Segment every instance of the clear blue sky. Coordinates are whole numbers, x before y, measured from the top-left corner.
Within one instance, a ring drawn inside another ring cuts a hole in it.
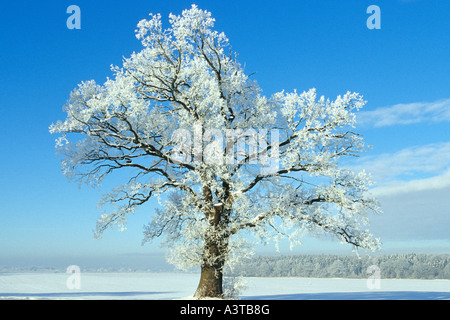
[[[374,148],[363,157],[352,162],[352,166],[372,171],[377,184],[373,187],[383,206],[385,214],[373,219],[373,232],[382,237],[386,252],[450,252],[450,31],[450,2],[445,0],[371,0],[309,1],[194,1],[200,8],[210,10],[216,20],[216,29],[225,32],[248,74],[256,72],[255,77],[267,96],[283,89],[301,91],[315,87],[319,93],[332,98],[349,90],[361,93],[368,102],[360,116],[361,124],[358,129]],[[129,218],[128,231],[121,233],[115,230],[106,231],[103,240],[94,240],[92,232],[100,212],[95,208],[103,191],[108,191],[109,185],[102,191],[69,183],[60,171],[60,163],[55,154],[54,137],[47,132],[50,124],[65,117],[62,108],[73,88],[82,81],[94,79],[101,84],[110,75],[110,64],[120,65],[123,58],[140,49],[140,42],[133,36],[138,21],[148,17],[148,13],[161,13],[167,24],[169,12],[177,14],[192,5],[193,1],[80,1],[60,1],[10,1],[3,3],[0,12],[0,111],[0,224],[0,266],[11,264],[49,264],[58,261],[75,265],[83,256],[130,257],[161,251],[157,244],[141,247],[142,229],[152,211],[151,205],[145,207]],[[295,252],[321,253],[334,250],[349,253],[350,248],[307,239]],[[370,30],[366,27],[367,7],[373,3],[381,8],[381,30]],[[67,6],[77,4],[81,10],[81,30],[70,30],[66,28]]]

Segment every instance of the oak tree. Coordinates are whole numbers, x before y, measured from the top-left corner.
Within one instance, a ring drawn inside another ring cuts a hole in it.
[[[103,198],[101,203],[111,209],[97,220],[96,236],[100,237],[108,227],[124,229],[129,215],[152,198],[158,198],[162,207],[149,215],[151,219],[144,232],[144,242],[162,236],[171,254],[171,261],[180,267],[201,266],[201,275],[195,297],[223,297],[223,272],[225,264],[243,256],[253,239],[264,241],[286,237],[295,244],[306,234],[328,234],[343,242],[357,247],[374,249],[380,244],[367,229],[368,212],[380,210],[377,201],[369,194],[370,177],[364,172],[354,172],[342,165],[342,159],[359,155],[365,149],[362,137],[354,131],[355,114],[365,103],[360,94],[348,92],[332,100],[317,96],[315,89],[302,92],[278,92],[269,97],[264,96],[256,81],[246,74],[224,33],[214,30],[214,20],[209,12],[201,10],[194,5],[180,15],[169,15],[170,28],[163,29],[160,14],[150,14],[150,18],[139,22],[136,35],[142,43],[142,50],[124,59],[122,67],[112,66],[114,77],[99,85],[94,80],[83,82],[72,92],[64,108],[67,118],[52,125],[49,131],[60,134],[55,145],[62,155],[63,171],[67,176],[98,185],[106,177],[118,171],[128,174],[128,179]]]

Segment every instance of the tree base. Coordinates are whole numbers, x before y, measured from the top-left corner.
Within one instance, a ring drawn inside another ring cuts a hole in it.
[[[210,298],[214,298],[223,299],[223,289],[222,287],[223,283],[223,279],[222,270],[219,268],[218,270],[210,266],[202,266],[201,271],[201,275],[200,279],[199,284],[194,295],[194,298],[201,299]]]

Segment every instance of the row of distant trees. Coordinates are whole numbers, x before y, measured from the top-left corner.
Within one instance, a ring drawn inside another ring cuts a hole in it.
[[[326,278],[330,277],[345,278],[367,278],[373,272],[367,273],[368,266],[374,265],[378,267],[380,271],[381,278],[404,279],[450,279],[450,254],[394,254],[392,255],[367,256],[323,255],[302,255],[280,256],[257,256],[249,260],[243,261],[236,265],[228,272],[234,275],[238,275],[250,277],[309,277]]]

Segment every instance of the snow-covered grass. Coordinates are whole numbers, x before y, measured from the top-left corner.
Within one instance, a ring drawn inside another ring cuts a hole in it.
[[[71,275],[64,273],[6,273],[0,274],[0,299],[153,299],[163,300],[182,299],[189,299],[195,291],[199,278],[198,274],[174,273],[152,273],[80,273],[80,289],[69,289],[66,284],[67,280]],[[450,300],[450,280],[417,280],[381,279],[379,289],[369,289],[365,279],[287,278],[244,278],[246,287],[242,292],[240,298],[244,300],[294,300],[317,299],[417,299]]]

